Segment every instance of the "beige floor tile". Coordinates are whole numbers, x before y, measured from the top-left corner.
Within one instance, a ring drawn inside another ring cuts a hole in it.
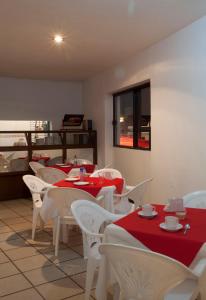
[[[35,240],[36,244],[38,242],[48,242],[52,240],[52,236],[47,233],[43,231],[38,231],[37,229],[35,236]],[[28,241],[32,243],[31,236],[31,231],[30,229],[28,230],[24,230],[20,232],[18,232],[19,235],[26,239],[28,239]]]
[[[0,219],[4,220],[5,219],[10,218],[14,218],[19,217],[19,215],[9,209],[4,209],[6,210],[0,210]]]
[[[31,233],[32,224],[29,222],[22,222],[24,223],[12,224],[8,225],[15,231],[17,232],[20,231],[24,231],[28,229],[30,229],[30,235]]]
[[[6,255],[12,260],[17,260],[28,257],[36,255],[40,254],[39,253],[36,248],[27,245],[24,247],[19,248],[6,251]]]
[[[3,263],[10,261],[9,260],[7,256],[2,252],[0,252],[0,264]]]
[[[5,225],[6,226],[0,226],[0,235],[1,233],[14,232],[13,229],[12,230],[9,226]]]
[[[21,223],[27,222],[27,220],[22,217],[19,217],[15,218],[9,218],[4,220],[4,222],[8,225],[16,224]]]
[[[74,275],[79,273],[87,271],[86,270],[86,261],[82,258],[77,258],[79,259],[75,259],[67,261],[57,264],[66,274],[70,275]]]
[[[24,274],[32,284],[36,286],[41,284],[59,279],[64,277],[67,276],[56,267],[57,266],[52,265],[47,267],[37,269],[30,271],[24,273]]]
[[[29,209],[28,208],[27,206],[20,203],[11,204],[9,203],[6,205],[7,209],[10,209],[18,214],[19,213],[17,212],[25,209]]]
[[[76,246],[72,246],[71,249],[72,249],[76,252],[82,256],[83,256],[83,245],[78,245]]]
[[[39,268],[47,266],[51,264],[51,262],[46,259],[43,255],[37,255],[33,256],[26,258],[14,261],[15,265],[23,272]]]
[[[7,233],[1,233],[0,236],[0,242],[3,241],[8,240],[6,241],[17,239],[20,237],[15,233],[13,232],[9,232]]]
[[[5,223],[1,221],[0,222],[0,226],[5,226]]]
[[[69,248],[59,249],[58,257],[57,258],[54,254],[54,246],[53,249],[49,251],[41,251],[45,256],[53,262],[57,264],[58,263],[69,260],[80,257],[81,256]]]
[[[43,251],[49,248],[53,248],[53,246],[52,241],[43,242],[39,241],[34,240],[36,241],[34,241],[30,239],[26,240],[28,241],[30,245],[31,245],[41,252],[42,251]]]
[[[83,243],[82,238],[82,236],[80,235],[76,235],[78,236],[73,236],[69,237],[68,244],[69,247],[80,245]]]
[[[0,296],[4,296],[9,294],[23,290],[31,287],[31,284],[22,276],[24,275],[19,274],[17,275],[10,276],[2,279],[0,279]]]
[[[85,300],[85,294],[80,294],[78,295],[64,299],[65,300]],[[94,298],[92,297],[90,297],[90,300],[94,300]]]
[[[4,263],[0,264],[0,278],[6,277],[11,275],[18,274],[19,272],[17,268],[10,262],[6,262],[8,263]]]
[[[74,280],[74,281],[84,289],[85,289],[86,277],[86,272],[83,272],[85,273],[81,273],[70,277]],[[96,285],[98,276],[98,272],[95,272],[94,280],[93,283],[92,288],[96,288]]]
[[[82,292],[81,288],[76,285],[73,281],[68,278],[64,278],[59,280],[44,284],[37,287],[36,287],[42,296],[47,300],[58,300],[78,294],[79,294]]]
[[[5,300],[43,300],[43,299],[36,290],[32,288],[33,289],[29,289],[19,292],[6,296],[5,296],[0,299]]]
[[[28,206],[33,206],[32,198],[27,198],[29,199],[21,199],[21,203]]]
[[[29,216],[24,216],[24,219],[30,222],[32,222],[33,216],[31,215]]]
[[[30,209],[26,209],[21,211],[16,212],[19,213],[17,214],[23,217],[28,216],[32,216],[33,214],[33,213],[32,209],[28,208]]]
[[[26,241],[20,237],[16,238],[18,239],[12,240],[8,240],[1,242],[0,243],[0,248],[5,251],[11,249],[13,249],[26,246],[27,245],[29,244]]]

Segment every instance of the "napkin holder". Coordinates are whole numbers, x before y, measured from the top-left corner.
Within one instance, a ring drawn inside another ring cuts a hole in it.
[[[165,206],[164,211],[169,212],[184,212],[185,210],[183,202],[183,199],[181,198],[173,198],[175,199],[170,199],[168,205]]]

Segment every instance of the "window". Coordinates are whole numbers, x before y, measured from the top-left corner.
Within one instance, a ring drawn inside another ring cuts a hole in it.
[[[114,115],[113,120],[114,146],[146,150],[151,150],[151,129],[150,124],[151,116],[150,93],[150,83],[148,82],[137,86],[131,89],[129,89],[113,95],[113,111]]]

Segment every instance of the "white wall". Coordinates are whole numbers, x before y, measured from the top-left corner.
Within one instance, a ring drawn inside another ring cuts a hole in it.
[[[120,169],[130,185],[149,176],[154,176],[150,191],[150,201],[155,202],[160,202],[172,196],[180,196],[193,190],[206,189],[206,140],[205,136],[206,108],[206,41],[205,36],[206,16],[182,30],[144,51],[140,54],[119,66],[84,82],[83,90],[84,102],[84,108],[87,118],[92,118],[98,131],[99,163],[103,165],[113,160],[113,165]],[[112,147],[112,92],[134,85],[147,79],[151,79],[152,148],[151,152],[136,150],[128,150]]]
[[[60,129],[62,119],[65,113],[82,113],[82,82],[69,82],[38,80],[7,78],[0,77],[0,120],[48,120],[53,122],[53,129]]]

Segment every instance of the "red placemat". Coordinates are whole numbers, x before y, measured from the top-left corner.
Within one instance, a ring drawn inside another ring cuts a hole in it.
[[[84,167],[87,173],[93,173],[95,168],[95,165],[86,164],[84,165],[67,165],[63,166],[55,165],[51,166],[51,167],[59,169],[65,172],[66,173],[68,173],[72,170],[70,169]]]
[[[177,232],[168,232],[160,229],[159,224],[163,222],[166,215],[175,215],[171,213],[165,213],[163,210],[164,205],[154,205],[159,215],[153,219],[146,219],[139,216],[136,211],[121,219],[114,223],[121,227],[141,242],[152,251],[160,253],[175,259],[181,262],[187,266],[189,266],[202,246],[206,241],[206,210],[202,209],[197,209],[187,208],[187,216],[185,220],[180,222],[183,226],[187,223],[190,223],[191,228],[185,236],[183,233],[184,229]]]
[[[86,191],[95,197],[96,197],[101,189],[102,188],[108,186],[115,186],[116,188],[117,193],[121,193],[123,188],[124,181],[122,178],[108,179],[103,178],[99,177],[96,178],[92,177],[85,177],[85,181],[89,182],[90,184],[82,186],[78,186],[71,182],[64,180],[62,180],[54,184],[55,186],[62,187],[66,187],[77,188],[82,189]]]

